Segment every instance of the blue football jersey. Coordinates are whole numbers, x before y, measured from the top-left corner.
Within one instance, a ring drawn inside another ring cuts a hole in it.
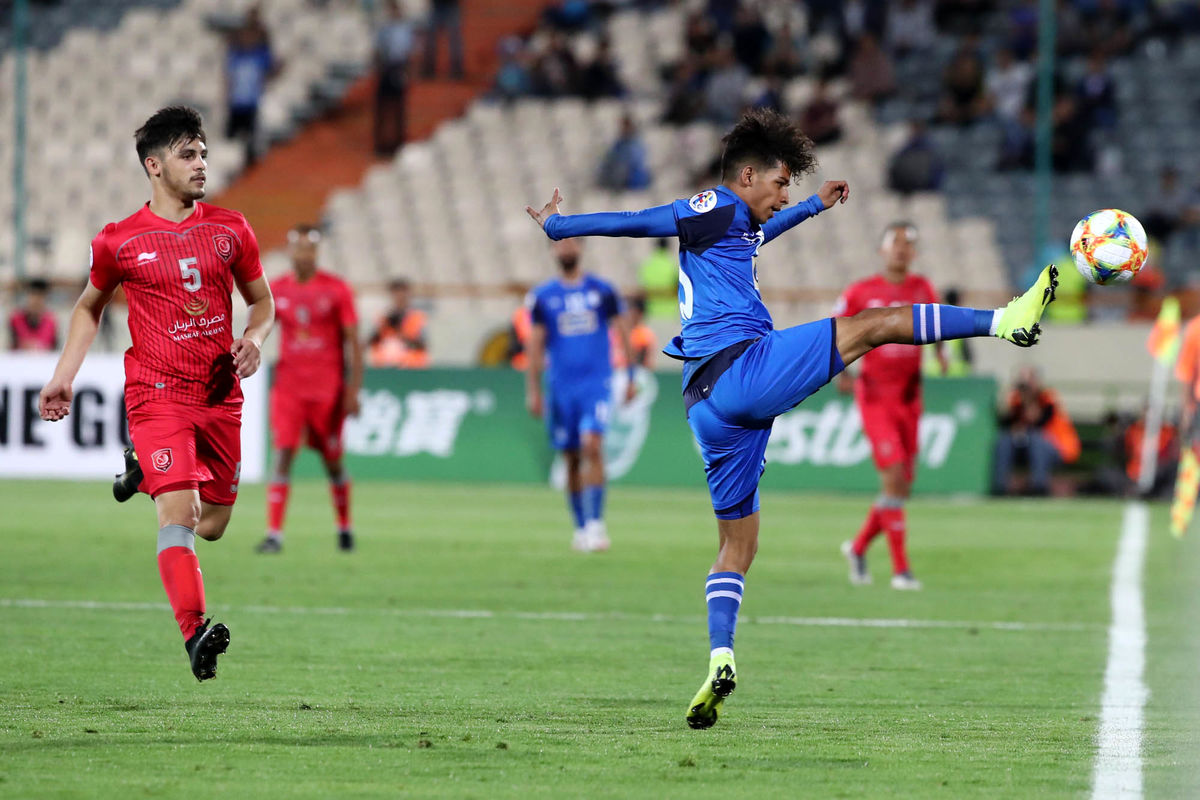
[[[755,263],[759,248],[785,231],[824,210],[824,204],[815,194],[793,207],[783,209],[760,227],[751,220],[748,205],[727,187],[718,186],[687,199],[637,212],[616,212],[574,215],[553,215],[547,219],[544,228],[549,238],[559,239],[582,235],[679,237],[679,293],[681,332],[663,351],[669,356],[692,361],[701,360],[737,342],[763,336],[774,328],[759,291]]]
[[[609,321],[622,312],[622,301],[614,288],[608,282],[586,273],[577,283],[567,283],[557,278],[542,284],[531,291],[526,300],[533,323],[544,325],[546,331],[547,379],[551,388],[568,389],[573,385],[593,384],[608,380],[612,373],[609,331]]]

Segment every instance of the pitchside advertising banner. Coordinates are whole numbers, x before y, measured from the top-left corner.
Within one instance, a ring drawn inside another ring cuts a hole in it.
[[[346,464],[356,479],[380,479],[562,483],[562,466],[548,446],[544,425],[525,411],[523,375],[506,370],[433,370],[421,371],[367,370],[360,415],[346,423]],[[775,422],[767,454],[768,467],[762,483],[765,488],[869,491],[879,487],[853,398],[829,386]],[[614,399],[606,448],[610,479],[617,483],[657,486],[704,486],[702,463],[685,420],[677,373],[640,373],[637,399],[625,407]],[[931,493],[979,493],[987,491],[995,425],[995,382],[989,378],[927,380],[920,434],[921,450],[916,491]],[[320,475],[319,463],[310,454],[298,463],[299,474]],[[624,393],[618,374],[613,398]]]
[[[0,354],[0,477],[63,478],[77,479],[110,478],[122,469],[121,450],[129,444],[123,404],[124,365],[122,355],[96,354],[87,356],[74,384],[74,399],[70,416],[54,424],[40,420],[37,400],[42,386],[53,373],[57,355]],[[265,395],[266,375],[256,375],[242,383],[246,401],[243,410],[242,447],[242,480],[261,481],[265,470],[266,441]]]

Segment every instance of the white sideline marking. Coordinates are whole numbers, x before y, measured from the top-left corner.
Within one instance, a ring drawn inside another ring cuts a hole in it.
[[[643,615],[621,613],[496,611],[484,609],[429,609],[267,606],[258,605],[242,606],[212,605],[209,610],[258,614],[333,615],[355,615],[368,614],[436,618],[488,619],[501,618],[540,621],[622,621],[693,624],[702,623],[705,619],[699,616]],[[915,629],[973,629],[1007,631],[1039,631],[1074,632],[1099,630],[1100,626],[1082,623],[1061,622],[982,621],[776,616],[745,616],[740,621],[745,624],[780,625],[807,627],[910,628]],[[171,611],[167,603],[50,600],[26,598],[0,598],[0,608],[93,610],[100,611]]]
[[[1092,793],[1094,800],[1113,798],[1131,798],[1138,800],[1143,797],[1142,750],[1143,712],[1149,692],[1143,680],[1145,663],[1146,629],[1141,585],[1149,523],[1148,506],[1139,502],[1126,505],[1113,575],[1111,593],[1112,621],[1109,630],[1109,649],[1104,688]]]

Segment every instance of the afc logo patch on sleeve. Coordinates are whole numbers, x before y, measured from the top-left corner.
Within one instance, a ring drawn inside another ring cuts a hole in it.
[[[173,463],[172,448],[162,448],[152,453],[151,460],[153,467],[158,471],[164,473],[169,471]]]
[[[223,262],[229,262],[233,256],[234,250],[234,240],[231,234],[218,234],[213,236],[214,249]]]
[[[689,207],[694,211],[698,213],[705,213],[715,208],[717,201],[717,196],[714,190],[705,190],[694,195],[689,201]]]

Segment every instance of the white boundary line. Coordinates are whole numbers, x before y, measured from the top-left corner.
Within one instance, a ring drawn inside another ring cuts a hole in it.
[[[1145,652],[1147,638],[1142,589],[1142,577],[1149,526],[1149,512],[1145,503],[1133,502],[1126,505],[1113,573],[1111,592],[1112,620],[1109,630],[1109,646],[1093,782],[1092,799],[1127,798],[1138,800],[1143,797],[1142,750],[1144,708],[1149,692],[1144,682]]]
[[[701,616],[640,615],[617,612],[547,612],[501,611],[482,609],[403,609],[332,607],[231,606],[213,605],[208,610],[254,614],[286,614],[336,616],[343,615],[366,615],[475,619],[511,619],[541,621],[623,621],[665,623],[698,624],[705,620]],[[971,629],[1005,631],[1088,632],[1102,630],[1100,626],[1082,623],[1061,622],[981,621],[861,618],[770,616],[744,616],[740,621],[745,624],[780,625],[803,627],[897,628],[920,629]],[[27,598],[0,598],[0,608],[23,609],[60,609],[106,611],[171,611],[167,603],[50,600]]]

